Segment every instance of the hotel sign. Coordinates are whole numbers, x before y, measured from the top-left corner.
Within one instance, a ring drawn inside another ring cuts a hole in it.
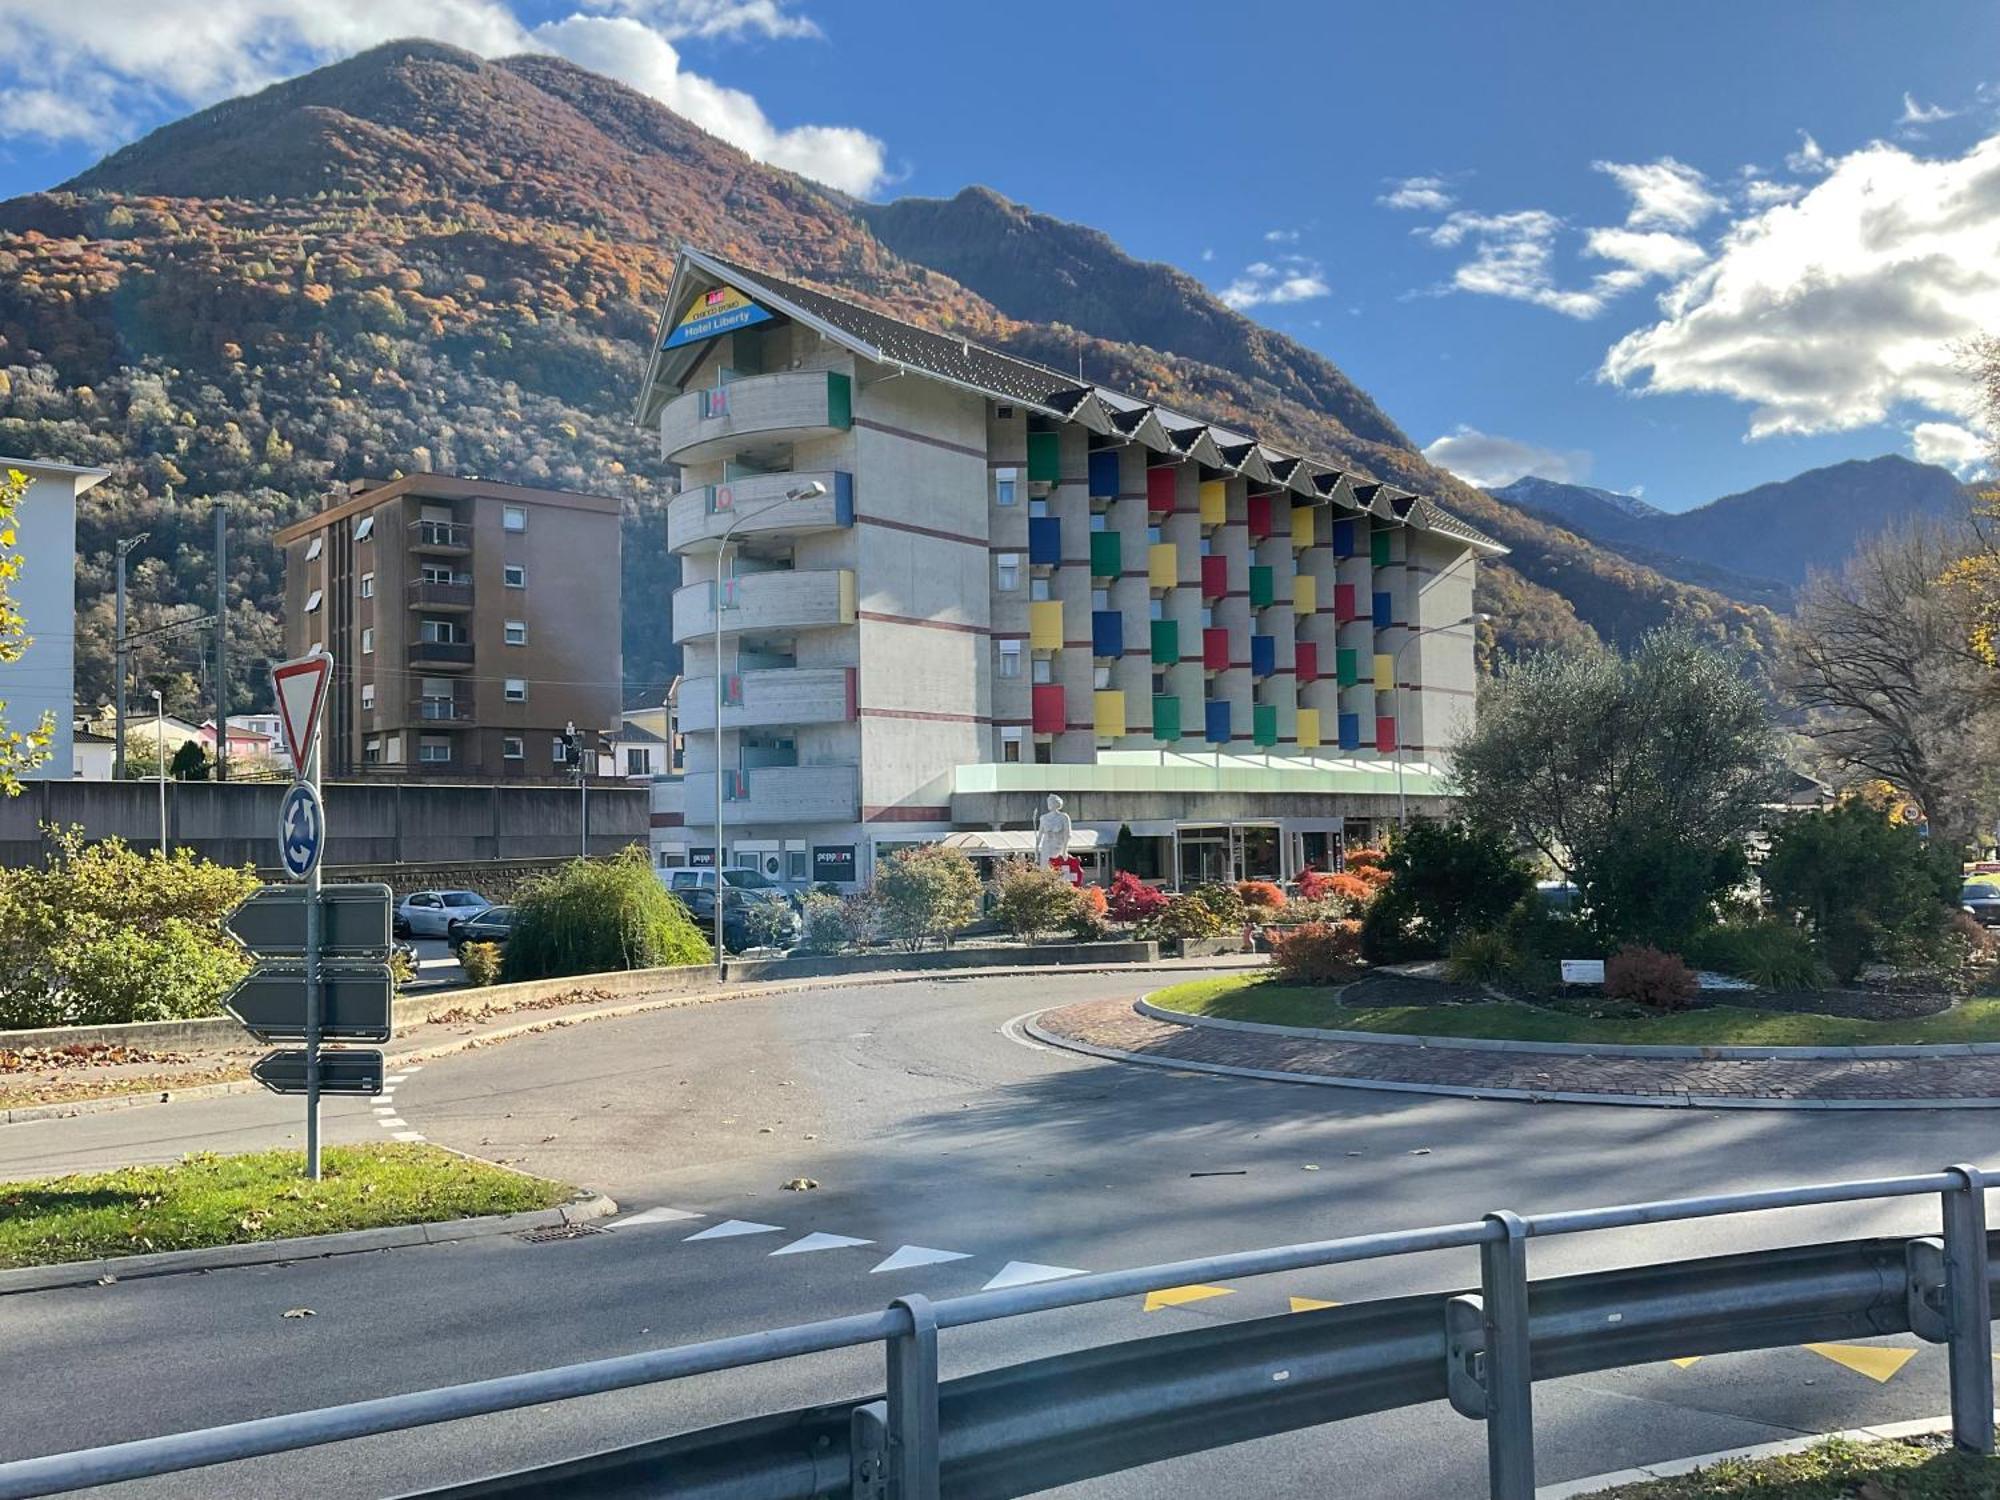
[[[661,346],[665,350],[670,350],[769,320],[773,316],[733,287],[723,287],[709,291],[696,299]]]

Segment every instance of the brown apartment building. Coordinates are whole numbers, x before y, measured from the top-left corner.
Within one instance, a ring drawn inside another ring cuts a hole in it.
[[[318,513],[277,534],[286,556],[286,654],[296,656],[322,644],[336,662],[322,745],[325,775],[440,776],[473,780],[537,779],[568,774],[560,737],[573,721],[587,747],[618,727],[621,696],[620,613],[620,503],[614,498],[427,473],[334,491]]]

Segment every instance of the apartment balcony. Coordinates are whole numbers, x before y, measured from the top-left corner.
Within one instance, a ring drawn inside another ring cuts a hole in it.
[[[852,625],[855,619],[855,585],[852,570],[782,570],[738,575],[724,583],[722,630],[730,635],[752,632],[779,634],[797,630]],[[680,588],[673,594],[671,619],[674,641],[679,644],[709,636],[715,631],[714,583],[706,580]]]
[[[409,546],[412,551],[429,555],[454,556],[467,556],[473,551],[473,530],[469,524],[428,520],[418,520],[410,523],[408,528]]]
[[[675,554],[710,553],[718,548],[724,532],[735,522],[734,539],[756,536],[799,536],[847,528],[853,524],[852,478],[840,470],[759,475],[681,492],[669,505],[667,519],[668,545]],[[827,493],[811,500],[785,501],[785,494],[817,480]]]
[[[456,671],[470,670],[474,663],[474,646],[469,642],[420,641],[411,642],[408,647],[408,661],[411,666],[437,670]]]
[[[807,441],[849,429],[852,423],[852,382],[846,374],[821,370],[784,372],[743,378],[718,386],[688,390],[662,408],[660,421],[663,455],[670,462],[688,464],[728,457],[750,440],[781,443]]]
[[[411,699],[409,705],[411,719],[427,725],[452,726],[467,726],[476,722],[471,698],[447,698],[431,696],[419,696]]]
[[[860,817],[858,768],[851,765],[815,765],[807,766],[770,766],[723,772],[723,819],[725,828],[752,825],[786,825],[802,823],[853,823]],[[713,772],[690,772],[683,778],[685,817],[690,828],[699,829],[712,822],[715,806],[715,777]]]
[[[437,582],[418,579],[408,585],[408,607],[414,610],[448,613],[470,612],[474,604],[473,586],[470,581]]]
[[[725,674],[722,722],[725,730],[793,725],[847,722],[855,717],[854,668],[782,668]],[[715,716],[715,678],[708,676],[683,679],[678,696],[678,725],[684,733],[712,733]]]

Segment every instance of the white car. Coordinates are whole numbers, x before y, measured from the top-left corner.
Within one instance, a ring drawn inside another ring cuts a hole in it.
[[[411,893],[396,908],[394,924],[398,935],[446,937],[451,921],[471,916],[494,905],[487,897],[470,890],[428,890]]]

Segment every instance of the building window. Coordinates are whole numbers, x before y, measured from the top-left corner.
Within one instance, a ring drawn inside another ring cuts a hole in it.
[[[1170,692],[1168,674],[1163,671],[1156,671],[1152,676],[1152,691],[1154,696],[1168,696]]]
[[[1092,589],[1092,608],[1096,611],[1107,611],[1111,608],[1110,599],[1110,591],[1108,587],[1098,587]]]
[[[631,776],[651,776],[651,748],[646,746],[627,746],[626,751],[626,775]]]
[[[375,705],[375,684],[362,684],[360,691],[360,705],[363,710],[372,710]]]
[[[1156,596],[1149,599],[1149,620],[1162,620],[1166,618],[1165,609],[1165,602],[1163,598]]]
[[[526,571],[524,565],[516,564],[508,564],[503,567],[503,581],[505,586],[509,588],[526,588]]]
[[[1017,679],[1020,675],[1023,643],[1018,639],[1005,639],[997,642],[999,654],[998,661],[998,676],[1003,679]]]
[[[1000,506],[1012,506],[1016,504],[1018,489],[1018,468],[1002,468],[995,471],[995,503]]]
[[[310,562],[319,559],[322,555],[324,544],[324,534],[315,534],[309,543],[305,556],[305,561]]]
[[[504,684],[504,696],[506,701],[518,703],[527,701],[528,691],[526,679],[507,678]]]
[[[568,763],[568,745],[563,736],[559,735],[553,738],[551,755],[552,763],[559,766]]]
[[[363,758],[365,764],[378,764],[381,759],[382,743],[380,737],[370,737],[364,740]]]
[[[1044,576],[1036,576],[1030,579],[1030,597],[1031,601],[1045,602],[1050,600],[1052,596],[1049,577]]]
[[[514,646],[526,645],[528,640],[528,628],[526,622],[517,620],[508,620],[504,626],[504,640],[506,644]]]
[[[1003,763],[1019,763],[1022,757],[1022,746],[1024,738],[1024,730],[1018,726],[1004,726],[1001,731],[1001,759]]]
[[[1149,544],[1160,544],[1164,539],[1162,528],[1157,525],[1148,525],[1146,535]]]
[[[1022,558],[1020,553],[999,553],[995,557],[996,579],[996,590],[1004,592],[1009,592],[1019,590]]]
[[[323,597],[323,591],[316,589],[310,592],[306,600],[305,608],[308,613],[314,613],[320,609]]]
[[[510,505],[503,507],[503,530],[514,533],[524,532],[527,528],[527,513],[524,507]]]
[[[363,627],[361,634],[361,642],[360,649],[362,654],[373,654],[374,648],[374,631],[372,627]]]
[[[358,543],[366,541],[371,537],[374,526],[375,518],[372,514],[362,518],[357,524],[354,531],[354,541]]]
[[[1015,416],[1013,405],[1004,404],[996,406],[996,420],[1012,420]]]
[[[1213,554],[1213,540],[1210,534],[1203,534],[1198,541],[1198,555],[1205,557]]]
[[[1039,497],[1030,499],[1029,506],[1029,514],[1031,518],[1046,518],[1049,514],[1049,503],[1046,498]]]
[[[1038,764],[1050,764],[1053,760],[1052,745],[1047,739],[1035,741],[1034,750],[1034,762]]]
[[[1048,657],[1035,657],[1032,664],[1032,681],[1037,684],[1047,685],[1053,682],[1052,663]]]
[[[517,736],[505,736],[502,742],[504,760],[525,760],[524,738]]]
[[[1095,666],[1093,670],[1093,685],[1095,690],[1101,691],[1110,689],[1112,685],[1111,681],[1112,669],[1107,666]]]
[[[1089,518],[1089,531],[1098,532],[1110,530],[1108,513],[1101,511],[1093,511]]]
[[[1213,607],[1208,605],[1203,605],[1200,609],[1200,624],[1203,629],[1214,627],[1215,622],[1215,615]]]
[[[448,738],[424,736],[420,738],[419,751],[419,760],[425,764],[447,764],[451,758],[451,746]]]
[[[373,572],[366,572],[360,575],[358,591],[361,599],[371,599],[374,595],[374,580],[375,576]]]

